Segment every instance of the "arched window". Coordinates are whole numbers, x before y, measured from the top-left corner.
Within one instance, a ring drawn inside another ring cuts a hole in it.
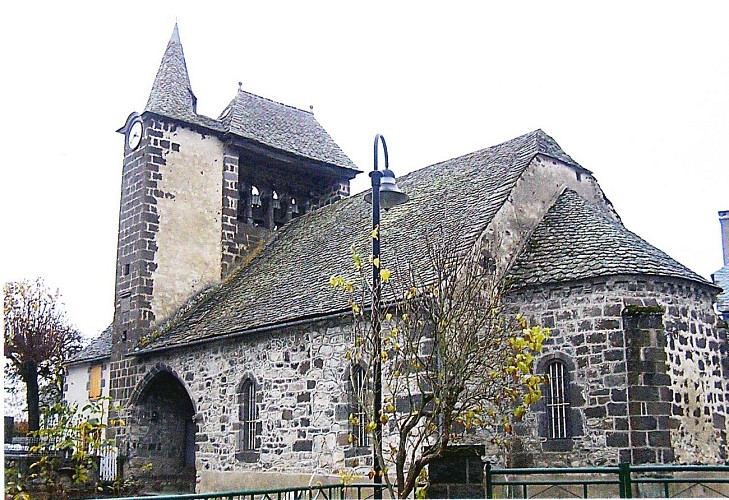
[[[365,409],[367,394],[367,388],[366,373],[362,366],[357,365],[352,368],[351,376],[352,388],[352,397],[351,414],[356,418],[356,425],[353,425],[352,433],[354,441],[354,445],[362,447],[369,445],[369,438],[367,430],[367,417]]]
[[[247,378],[243,382],[238,393],[239,421],[239,449],[242,451],[254,451],[259,449],[258,424],[256,402],[256,387],[255,383],[251,378]]]
[[[545,401],[547,414],[547,435],[548,439],[565,439],[570,437],[570,426],[569,417],[570,413],[569,388],[569,374],[566,366],[564,362],[560,360],[553,360],[546,366],[545,373],[547,380],[547,388]]]
[[[255,208],[261,206],[261,201],[260,192],[258,188],[254,185],[252,186],[251,187],[251,206]]]

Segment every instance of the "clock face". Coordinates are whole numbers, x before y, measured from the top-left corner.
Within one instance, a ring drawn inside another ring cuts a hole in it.
[[[142,122],[139,120],[137,120],[132,123],[127,132],[127,144],[130,150],[136,149],[139,145],[141,141],[143,129]]]

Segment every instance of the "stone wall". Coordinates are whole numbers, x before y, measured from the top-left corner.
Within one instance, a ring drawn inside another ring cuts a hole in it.
[[[126,152],[123,169],[117,257],[116,297],[113,342],[115,352],[126,352],[145,334],[175,311],[187,299],[221,278],[221,207],[223,147],[218,139],[204,132],[191,129],[145,114],[143,138],[138,149]]]
[[[223,145],[216,137],[180,126],[170,125],[155,119],[147,133],[161,135],[151,139],[151,148],[159,148],[159,155],[152,158],[149,167],[156,166],[158,171],[153,174],[148,196],[154,197],[158,217],[153,246],[155,252],[151,276],[153,291],[151,302],[151,313],[158,324],[172,314],[189,298],[219,280],[221,276],[221,203],[223,159]]]
[[[540,362],[558,355],[569,361],[571,417],[570,439],[556,441],[545,438],[544,406],[531,413],[518,429],[519,436],[507,460],[511,466],[552,466],[613,465],[622,461],[647,462],[694,462],[698,456],[705,463],[720,463],[725,448],[726,394],[715,363],[686,363],[700,352],[718,360],[721,338],[713,327],[712,316],[704,314],[711,303],[712,289],[680,280],[618,277],[535,290],[522,290],[512,295],[512,305],[534,321],[554,330]],[[366,473],[369,461],[369,450],[348,444],[350,401],[345,354],[352,328],[343,317],[259,332],[131,359],[123,383],[140,395],[153,372],[161,367],[176,375],[196,410],[196,464],[199,492],[215,488],[253,488],[270,484],[274,476],[281,485],[307,474],[320,480],[333,480],[337,471],[349,466]],[[238,391],[243,379],[254,379],[258,388],[257,409],[260,433],[260,448],[250,460],[237,453],[240,424]],[[140,412],[130,407],[128,428],[133,431],[127,442],[134,443]],[[704,388],[700,398],[687,389],[688,374]],[[700,422],[702,434],[696,440],[696,422]],[[134,464],[135,447],[127,449]]]
[[[156,366],[166,366],[178,374],[192,398],[197,412],[196,466],[199,483],[234,488],[253,488],[270,483],[271,472],[281,476],[313,474],[323,477],[332,476],[344,466],[345,458],[351,448],[347,439],[349,432],[349,397],[347,393],[345,352],[351,327],[336,319],[310,326],[271,331],[239,337],[225,342],[216,342],[190,349],[165,352],[149,358],[135,358],[136,392],[146,383],[140,375],[150,372]],[[236,456],[239,421],[237,389],[246,377],[254,378],[259,388],[258,416],[260,420],[261,437],[257,460],[249,461]],[[134,430],[140,414],[133,409],[128,415],[130,429]],[[138,453],[131,446],[129,452],[132,463]]]
[[[552,337],[545,343],[544,356],[561,353],[573,362],[571,397],[573,431],[568,442],[554,443],[545,437],[543,420],[545,413],[543,401],[518,429],[520,436],[511,459],[519,464],[541,466],[611,465],[628,460],[689,463],[716,463],[721,461],[726,449],[726,385],[719,364],[721,345],[711,308],[713,290],[690,282],[665,278],[613,277],[589,280],[541,289],[527,289],[514,293],[512,305],[536,323],[552,328]],[[659,318],[625,321],[624,313],[629,306],[648,309],[659,308],[664,311]],[[704,361],[698,364],[697,353]],[[638,448],[651,451],[634,452]]]
[[[667,373],[666,335],[663,320],[664,307],[630,304],[623,310],[622,318],[626,341],[626,362],[628,386],[627,393],[629,420],[629,432],[613,434],[613,439],[617,438],[628,442],[630,449],[621,451],[621,462],[629,462],[633,464],[641,464],[672,463],[674,456],[671,441],[671,429],[677,426],[677,420],[672,418],[672,398],[671,381]],[[628,299],[629,302],[637,299]]]

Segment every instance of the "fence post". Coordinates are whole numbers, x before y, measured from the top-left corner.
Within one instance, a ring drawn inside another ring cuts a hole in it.
[[[630,462],[624,462],[619,465],[620,498],[632,498],[632,486],[630,466]]]
[[[487,462],[485,467],[486,473],[486,499],[493,499],[493,490],[491,464],[490,462]]]

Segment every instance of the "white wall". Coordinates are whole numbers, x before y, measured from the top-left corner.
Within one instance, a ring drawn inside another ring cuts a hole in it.
[[[64,400],[71,406],[76,404],[80,410],[90,403],[88,386],[90,374],[91,365],[102,364],[102,397],[109,397],[110,378],[109,359],[104,360],[74,364],[67,367],[66,386],[64,393]],[[104,403],[104,408],[108,407],[108,403]],[[106,417],[106,411],[104,411],[104,420]]]

